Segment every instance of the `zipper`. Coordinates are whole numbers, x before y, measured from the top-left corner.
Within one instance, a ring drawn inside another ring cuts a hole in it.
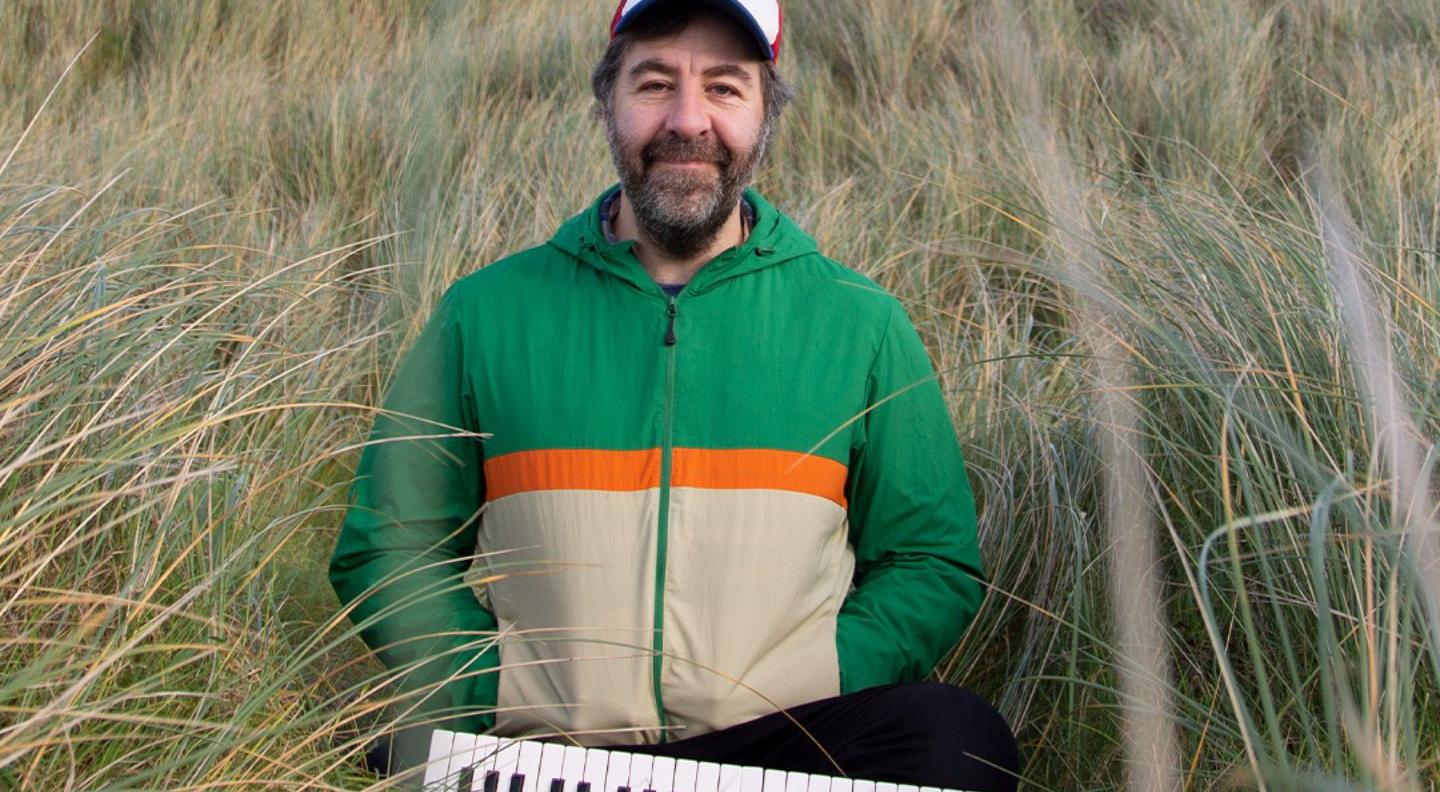
[[[673,433],[677,346],[675,327],[677,312],[675,297],[667,294],[667,323],[663,341],[666,357],[666,376],[662,436],[660,499],[655,574],[655,589],[652,648],[652,686],[660,728],[659,742],[667,742],[665,709],[661,688],[664,619],[663,615],[668,537],[668,519],[672,471]]]

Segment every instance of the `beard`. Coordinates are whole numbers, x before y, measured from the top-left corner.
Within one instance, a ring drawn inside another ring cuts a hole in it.
[[[605,120],[607,138],[624,193],[631,206],[643,237],[673,258],[691,258],[709,246],[737,206],[742,192],[749,184],[767,149],[773,124],[763,123],[755,146],[747,151],[732,151],[713,138],[684,138],[666,132],[640,147],[637,142],[623,137],[617,128],[612,114],[606,113]],[[704,167],[669,167],[662,163],[681,161],[710,163]]]

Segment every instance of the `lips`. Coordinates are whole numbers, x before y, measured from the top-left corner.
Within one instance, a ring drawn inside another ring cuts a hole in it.
[[[654,163],[683,164],[722,164],[724,158],[717,156],[705,156],[691,153],[685,155],[647,156],[647,161]]]

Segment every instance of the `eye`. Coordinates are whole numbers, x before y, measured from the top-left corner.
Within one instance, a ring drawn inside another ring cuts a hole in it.
[[[650,81],[641,85],[639,89],[642,92],[656,92],[666,90],[669,88],[668,84],[662,81]]]
[[[732,86],[724,84],[719,84],[712,86],[711,90],[719,93],[724,96],[731,97],[739,96],[739,92]]]

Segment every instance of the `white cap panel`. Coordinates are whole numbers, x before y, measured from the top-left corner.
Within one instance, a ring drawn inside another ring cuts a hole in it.
[[[783,14],[778,0],[724,0],[720,4],[728,4],[737,12],[748,16],[759,28],[758,32],[765,38],[762,44],[769,47],[772,58],[777,55],[782,31]],[[626,24],[628,17],[643,10],[653,4],[655,0],[621,0],[611,24],[611,34]]]
[[[781,12],[779,3],[774,0],[731,0],[736,4],[746,9],[759,25],[769,41],[773,46],[777,39],[781,28]]]

